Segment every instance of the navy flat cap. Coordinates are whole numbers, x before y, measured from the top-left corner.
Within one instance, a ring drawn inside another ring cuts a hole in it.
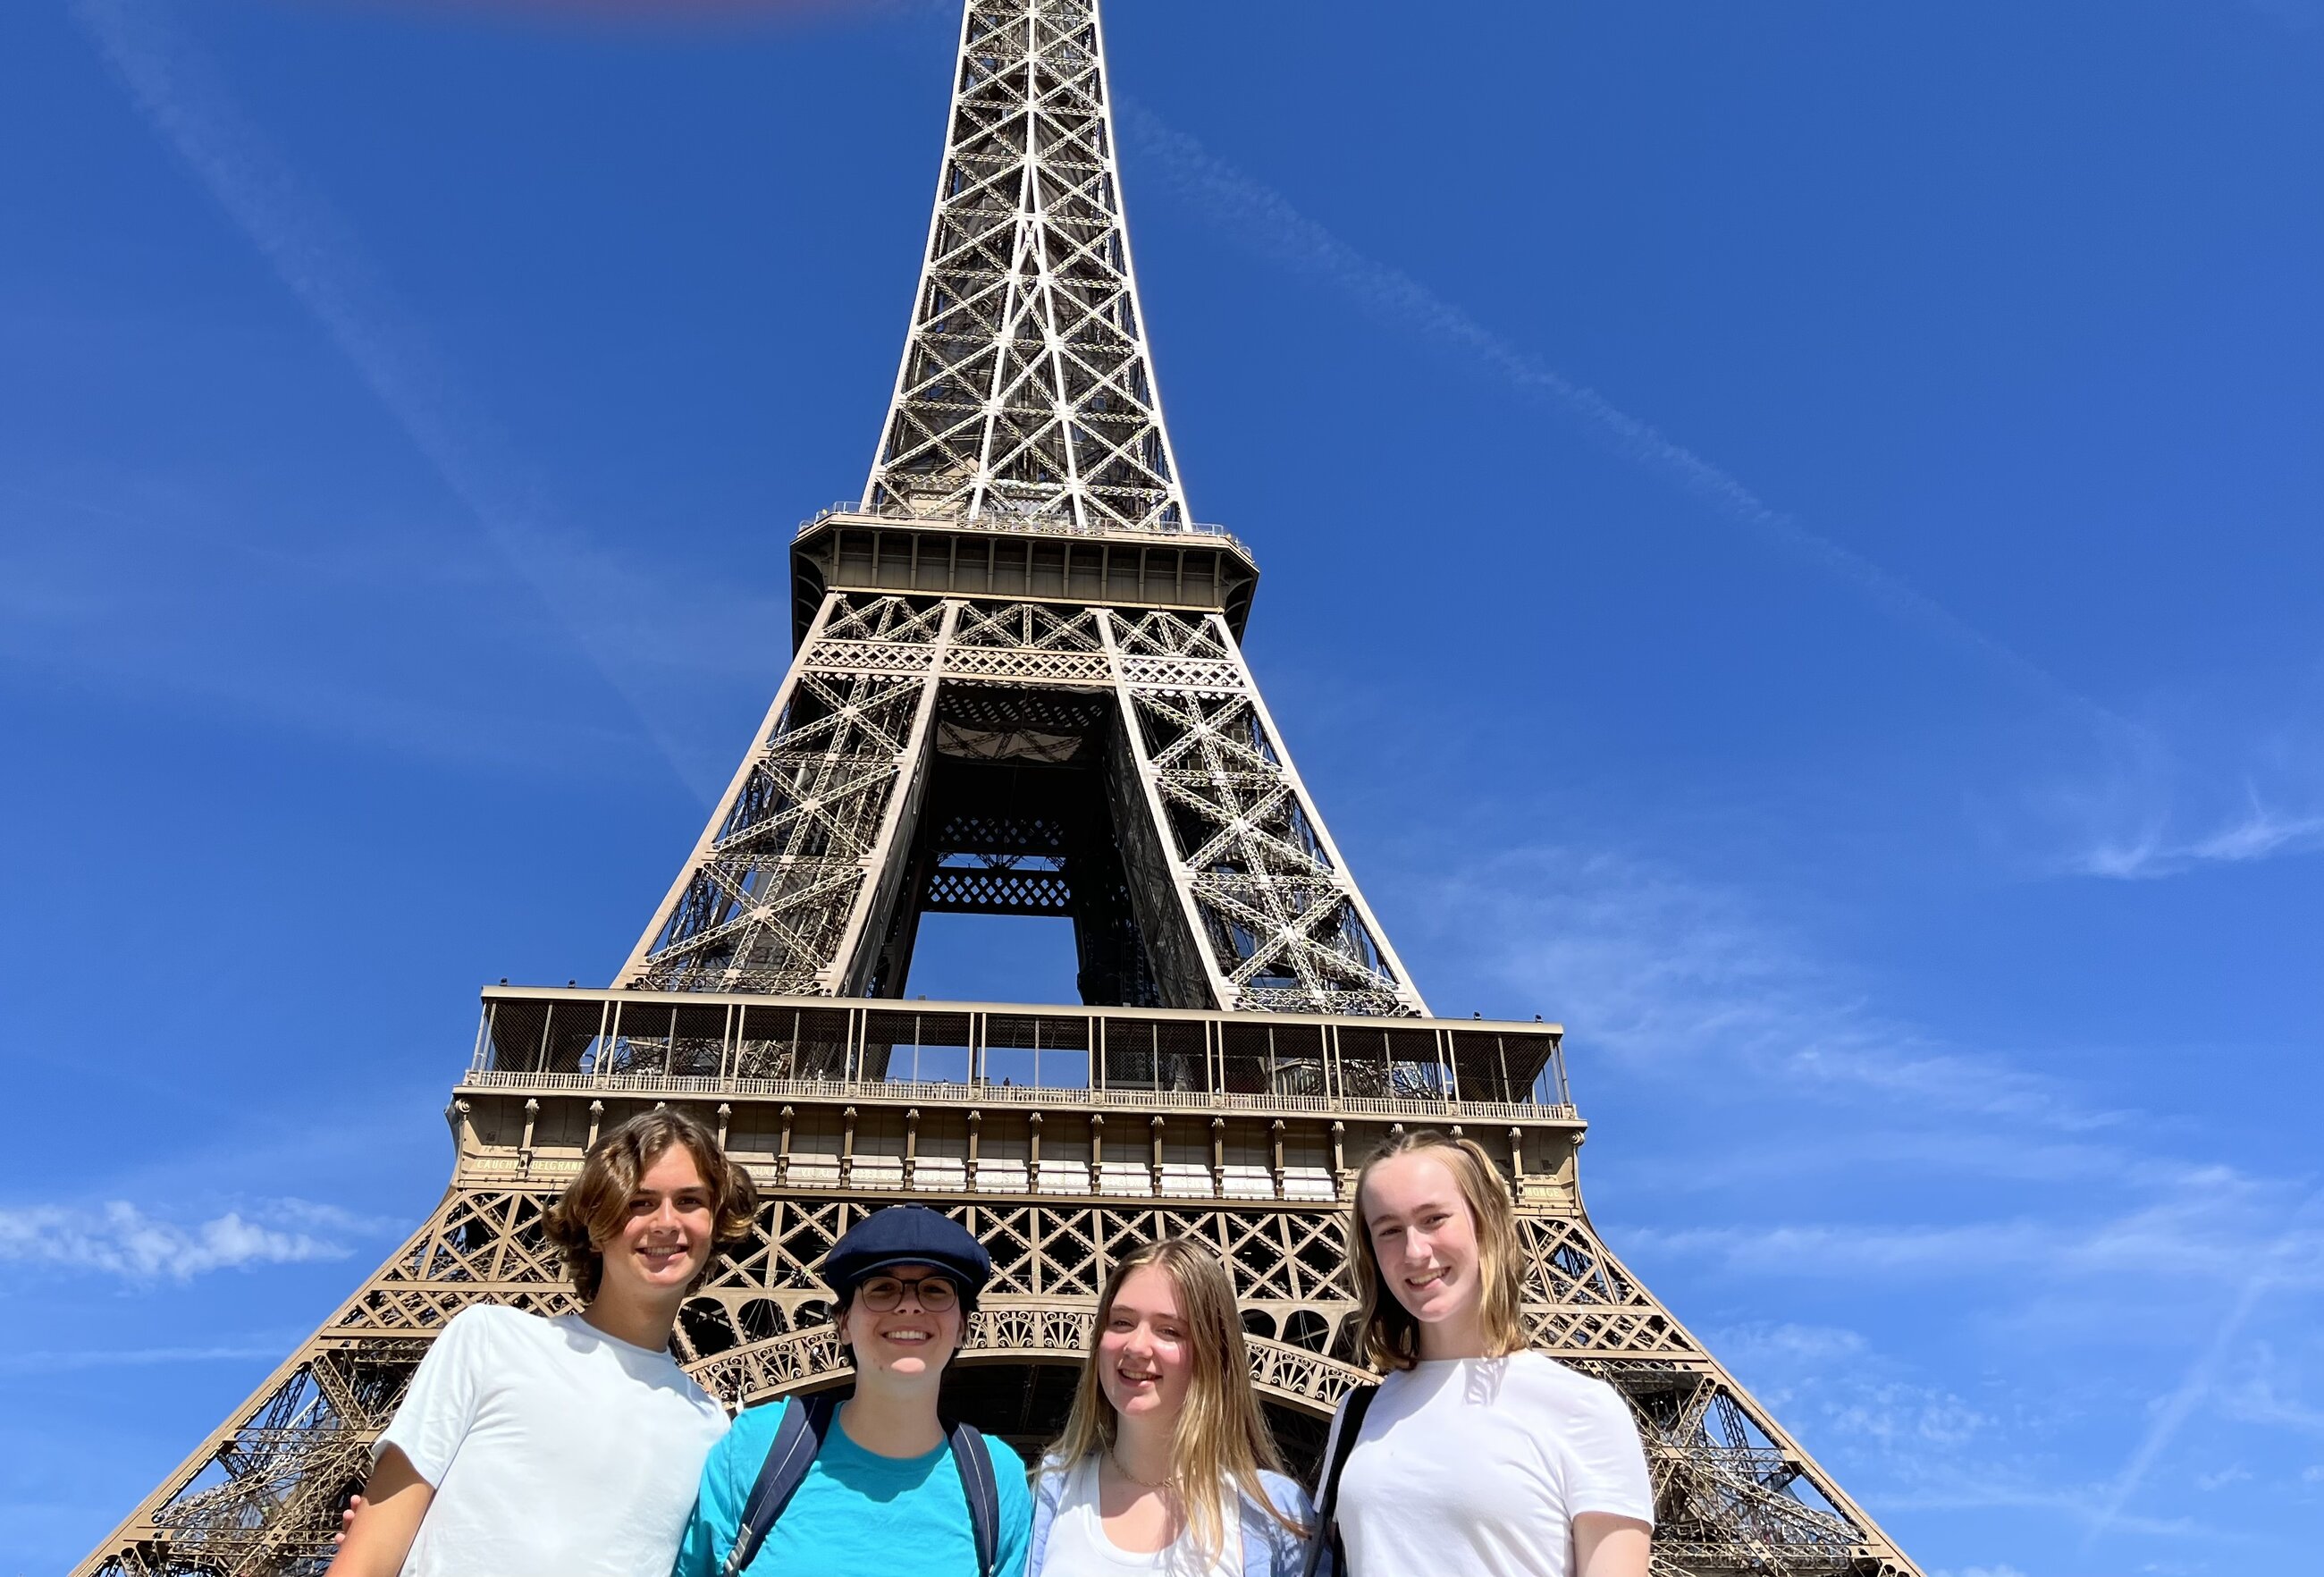
[[[847,1231],[828,1250],[821,1268],[822,1277],[842,1301],[849,1300],[855,1286],[877,1271],[902,1265],[925,1265],[940,1270],[957,1284],[964,1312],[973,1312],[991,1272],[991,1258],[970,1232],[938,1212],[920,1205],[899,1205],[875,1211]]]

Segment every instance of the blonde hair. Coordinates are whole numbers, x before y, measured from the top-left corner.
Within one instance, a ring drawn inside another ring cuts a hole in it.
[[[559,1250],[565,1271],[584,1301],[595,1298],[602,1282],[604,1257],[600,1245],[617,1238],[642,1177],[673,1145],[683,1145],[692,1156],[712,1199],[714,1247],[689,1292],[707,1279],[718,1248],[747,1239],[757,1211],[757,1192],[746,1171],[726,1156],[714,1133],[701,1119],[677,1107],[660,1107],[635,1115],[604,1134],[588,1149],[581,1171],[543,1216],[543,1233]]]
[[[1372,1367],[1382,1371],[1410,1370],[1419,1360],[1419,1323],[1388,1286],[1373,1245],[1364,1210],[1364,1185],[1373,1168],[1390,1158],[1417,1155],[1440,1163],[1451,1174],[1467,1204],[1478,1247],[1480,1296],[1480,1318],[1487,1355],[1498,1356],[1522,1351],[1529,1345],[1519,1310],[1522,1263],[1510,1194],[1490,1159],[1476,1142],[1428,1129],[1393,1136],[1372,1151],[1358,1172],[1350,1217],[1348,1269],[1359,1306],[1356,1322],[1364,1355]]]
[[[1250,1360],[1228,1272],[1210,1247],[1192,1238],[1177,1238],[1145,1244],[1116,1260],[1101,1293],[1087,1353],[1067,1420],[1047,1455],[1070,1466],[1114,1447],[1120,1418],[1100,1381],[1099,1347],[1121,1287],[1131,1274],[1148,1267],[1159,1269],[1172,1283],[1194,1356],[1190,1383],[1174,1429],[1169,1484],[1177,1493],[1188,1529],[1204,1562],[1215,1561],[1240,1517],[1234,1499],[1247,1498],[1265,1508],[1287,1529],[1303,1536],[1308,1531],[1276,1503],[1259,1480],[1260,1471],[1282,1472],[1281,1459],[1250,1380]]]

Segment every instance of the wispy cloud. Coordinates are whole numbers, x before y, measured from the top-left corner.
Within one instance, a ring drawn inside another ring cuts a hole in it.
[[[401,0],[408,9],[445,14],[466,12],[513,16],[538,23],[593,24],[634,23],[665,32],[673,26],[705,25],[729,28],[738,24],[793,23],[861,15],[957,9],[949,0]]]
[[[1633,1231],[1625,1236],[1649,1252],[1711,1258],[1734,1271],[1753,1275],[1820,1278],[1877,1273],[1888,1286],[1918,1279],[1949,1280],[1972,1272],[2007,1269],[2038,1272],[2044,1283],[2103,1277],[2142,1282],[2165,1263],[2195,1280],[2189,1290],[2202,1297],[2224,1280],[2241,1288],[2215,1340],[2222,1350],[2239,1333],[2259,1295],[2273,1288],[2324,1292],[2324,1231],[2309,1226],[2266,1240],[2256,1231],[2265,1213],[2260,1200],[2274,1191],[2250,1179],[2224,1176],[2209,1195],[2168,1200],[2094,1218],[2052,1216],[1919,1224],[1800,1223]],[[2238,1282],[2257,1257],[2267,1268],[2264,1276]],[[2197,1366],[2205,1392],[2217,1378],[2217,1368]]]
[[[2175,841],[2165,826],[2151,824],[2126,839],[2104,835],[2069,854],[2068,865],[2084,874],[2123,880],[2147,880],[2176,875],[2205,864],[2231,864],[2324,851],[2324,814],[2291,813],[2255,800],[2243,815],[2191,839]]]
[[[2313,1386],[2296,1362],[2256,1368],[2255,1345],[2313,1320],[2324,1305],[2324,1224],[2300,1212],[2314,1185],[2174,1150],[2170,1114],[2127,1111],[2019,1056],[1883,1010],[1879,988],[1835,964],[1811,927],[1757,894],[1698,879],[1664,861],[1552,845],[1517,850],[1458,872],[1423,910],[1457,916],[1463,935],[1493,939],[1462,961],[1477,978],[1558,1001],[1589,1105],[1590,1067],[1618,1060],[1629,1116],[1650,1111],[1674,1134],[1714,1136],[1676,1166],[1623,1167],[1621,1219],[1603,1222],[1613,1246],[1663,1290],[1691,1286],[1697,1305],[1838,1312],[1875,1299],[1885,1312],[1941,1297],[1955,1374],[1987,1373],[1969,1393],[1878,1353],[1855,1328],[1795,1320],[1739,1323],[1704,1339],[1876,1515],[1911,1508],[2029,1512],[2095,1536],[2201,1537],[2209,1514],[2155,1492],[2169,1463],[2217,1468],[2221,1444],[2258,1457],[2255,1427],[2307,1433]],[[2157,1397],[2013,1374],[2097,1350],[2165,1365]],[[2100,1452],[2140,1442],[2132,1462],[2077,1471],[2098,1416],[2111,1419]],[[2231,1432],[2190,1452],[2183,1429],[2200,1417]],[[2181,1378],[2187,1354],[2216,1354]],[[2247,1284],[2265,1266],[2264,1296]]]
[[[2220,1413],[2241,1423],[2324,1437],[2324,1406],[2304,1399],[2298,1390],[2299,1376],[2285,1374],[2273,1342],[2258,1342],[2246,1365],[2219,1387],[2215,1400]]]
[[[344,1259],[352,1251],[347,1238],[376,1235],[377,1224],[331,1206],[288,1198],[234,1210],[192,1223],[153,1215],[125,1201],[90,1206],[37,1204],[0,1207],[0,1261],[62,1270],[101,1273],[131,1281],[186,1280],[220,1269]]]
[[[2157,1512],[2153,1483],[2196,1419],[2324,1434],[2324,1412],[2283,1386],[2264,1342],[2255,1342],[2264,1305],[2280,1299],[2278,1328],[2312,1332],[2324,1281],[2324,1239],[2313,1197],[2283,1221],[2282,1187],[2217,1169],[2207,1185],[2107,1218],[2043,1217],[1923,1225],[1755,1225],[1628,1233],[1649,1265],[1665,1254],[1710,1259],[1732,1276],[1949,1287],[1958,1301],[1973,1284],[2006,1299],[2070,1303],[2080,1313],[2070,1330],[2045,1333],[2062,1351],[2171,1332],[2191,1335],[2199,1350],[2180,1382],[2144,1408],[2136,1443],[2121,1470],[2104,1482],[2055,1483],[2047,1454],[2032,1449],[2042,1436],[2088,1427],[2087,1402],[2050,1398],[2060,1416],[2042,1417],[2045,1392],[2010,1387],[2007,1415],[1897,1374],[1852,1330],[1798,1324],[1742,1326],[1713,1333],[1709,1342],[1797,1426],[1862,1462],[1881,1504],[1895,1508],[2040,1509],[2080,1524],[2084,1549],[2109,1536],[2186,1537],[2205,1531],[2199,1518]],[[2209,1440],[2174,1476],[2212,1493],[2255,1476],[2239,1467],[2219,1468],[2223,1439],[2267,1451],[2250,1433]],[[2135,1388],[2116,1402],[2143,1400]]]
[[[2324,847],[2324,814],[2288,815],[2267,806],[2255,804],[2247,816],[2188,845],[2190,856],[2198,860],[2236,862],[2264,858],[2282,852],[2307,852]]]
[[[2000,1116],[2064,1132],[2087,1132],[2118,1123],[2121,1113],[2091,1104],[2062,1083],[1988,1052],[1966,1049],[1925,1028],[1886,1015],[1809,940],[1745,892],[1699,881],[1646,858],[1542,844],[1461,869],[1426,910],[1461,918],[1463,929],[1497,939],[1471,965],[1536,999],[1545,992],[1596,1049],[1667,1066],[1692,1063],[1746,1065],[1823,1100],[1868,1098],[1904,1109]]]
[[[702,661],[706,630],[776,627],[769,621],[727,620],[696,599],[682,619],[645,592],[633,567],[555,522],[543,480],[515,457],[497,425],[466,394],[425,330],[399,302],[351,232],[241,112],[215,69],[171,18],[166,0],[74,0],[73,11],[154,130],[170,144],[319,326],[493,544],[632,711],[639,726],[697,796],[707,799],[725,779],[722,766],[693,759],[668,732],[665,711],[648,692],[653,667]]]
[[[1828,1440],[1845,1441],[1852,1452],[1923,1460],[1963,1452],[1987,1435],[1995,1421],[1982,1409],[1946,1388],[1921,1384],[1897,1373],[1860,1333],[1842,1327],[1765,1323],[1728,1327],[1705,1337],[1712,1351],[1795,1428],[1808,1426]]]
[[[263,1345],[228,1345],[32,1351],[0,1352],[0,1372],[38,1374],[208,1362],[279,1360],[295,1344],[297,1337],[286,1335],[283,1339]]]
[[[2088,1524],[2102,1515],[2103,1487],[2055,1486],[2026,1479],[1960,1472],[1945,1474],[1927,1487],[1890,1495],[1887,1504],[1901,1508],[1941,1511],[2022,1511],[2045,1514],[2070,1523]],[[2220,1528],[2189,1516],[2140,1515],[2122,1516],[2116,1524],[2116,1530],[2152,1538],[2218,1540],[2227,1536]]]
[[[150,552],[156,542],[174,542],[202,553],[231,558],[254,570],[277,569],[327,585],[376,585],[381,581],[483,587],[498,579],[475,556],[447,555],[441,544],[402,534],[359,539],[339,532],[288,544],[254,542],[198,519],[185,507],[129,509],[62,493],[42,491],[0,481],[0,499],[7,500],[7,518],[32,527],[36,521],[60,535],[87,536],[96,530],[139,544]]]
[[[2238,1295],[2175,1390],[2163,1401],[2120,1474],[2100,1516],[2089,1528],[2085,1548],[2112,1529],[2163,1452],[2197,1410],[2215,1398],[2240,1338],[2262,1298],[2282,1286],[2324,1286],[2324,1229],[2315,1219],[2324,1204],[2324,1192],[2303,1203],[2284,1231],[2261,1252],[2245,1259],[2247,1268]]]
[[[1295,207],[1284,195],[1212,154],[1196,138],[1170,127],[1143,106],[1126,101],[1116,106],[1120,124],[1136,152],[1204,214],[1244,244],[1288,269],[1326,283],[1367,312],[1440,345],[1557,412],[1609,451],[1645,468],[1785,552],[1844,582],[1891,617],[1990,664],[2029,690],[2098,726],[2126,727],[2122,720],[2000,639],[1978,628],[1893,573],[1773,506],[1735,475],[1486,325],[1406,272],[1362,253]]]
[[[1914,1510],[2029,1512],[2088,1529],[2104,1519],[2112,1486],[2061,1478],[2052,1439],[2083,1422],[2083,1406],[2050,1388],[2008,1385],[1971,1398],[1945,1385],[1926,1383],[1851,1329],[1797,1324],[1750,1324],[1706,1333],[1707,1342],[1876,1513]],[[2191,1516],[2155,1513],[2119,1516],[2115,1529],[2154,1539],[2181,1540],[2217,1533]],[[2011,1570],[1972,1566],[1961,1572]]]
[[[120,505],[0,482],[0,667],[149,705],[211,712],[411,758],[521,772],[567,772],[578,759],[602,763],[607,772],[660,770],[623,715],[574,689],[563,663],[569,643],[553,620],[520,594],[512,600],[499,555],[464,529],[447,543],[440,530],[332,529],[272,542],[238,534],[217,503],[124,481]]]
[[[2076,874],[2118,878],[2168,876],[2208,864],[2244,862],[2324,849],[2324,811],[2287,809],[2253,796],[2247,807],[2184,834],[2170,803],[2182,779],[2200,778],[2158,729],[2087,696],[2004,640],[1971,622],[1887,569],[1771,504],[1740,478],[1482,322],[1413,276],[1354,247],[1270,188],[1231,165],[1140,105],[1126,102],[1117,107],[1123,132],[1146,165],[1240,243],[1290,271],[1324,283],[1364,312],[1431,342],[1554,411],[1609,451],[1649,471],[1773,546],[1845,584],[1891,617],[1977,659],[2080,721],[2089,733],[2077,743],[2099,758],[2081,777],[2102,787],[2073,790],[2067,824],[2063,855],[2040,859],[2041,866]],[[2255,4],[2304,9],[2308,0],[2255,0]]]
[[[1967,1397],[1947,1385],[1927,1383],[1853,1330],[1829,1326],[1758,1323],[1707,1332],[1706,1342],[1877,1514],[1909,1509],[2031,1511],[2087,1527],[2100,1515],[2107,1488],[2058,1478],[2059,1462],[2043,1443],[2078,1409],[2042,1389],[2008,1388],[1986,1398]],[[2137,1531],[2156,1537],[2188,1537],[2202,1530],[2190,1517],[2157,1516],[2137,1519]]]
[[[1713,1346],[1731,1361],[1752,1360],[1779,1360],[1787,1364],[1810,1363],[1823,1365],[1860,1359],[1869,1350],[1867,1339],[1859,1333],[1847,1328],[1784,1322],[1729,1327],[1711,1336]]]
[[[2107,739],[2094,764],[2050,783],[2030,798],[2037,822],[2056,831],[2062,852],[2055,865],[2069,873],[2114,880],[2152,880],[2195,871],[2324,852],[2324,739],[2313,722],[2324,702],[2324,679],[2310,674],[2258,698],[2233,692],[2158,706],[2158,721]],[[2245,721],[2256,711],[2294,720],[2253,729]]]

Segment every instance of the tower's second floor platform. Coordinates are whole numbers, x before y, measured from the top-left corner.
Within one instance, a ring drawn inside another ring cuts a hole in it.
[[[820,600],[829,591],[846,591],[1047,601],[1222,613],[1239,638],[1249,615],[1259,572],[1250,549],[1221,526],[1189,523],[1163,530],[1093,530],[1025,516],[935,517],[871,513],[842,503],[801,523],[791,553],[795,640],[804,641]]]

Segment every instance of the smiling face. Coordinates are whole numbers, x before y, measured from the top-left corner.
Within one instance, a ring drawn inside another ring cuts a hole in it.
[[[594,1240],[604,1261],[600,1292],[642,1303],[668,1302],[683,1296],[701,1272],[715,1247],[715,1200],[694,1154],[685,1143],[672,1143],[649,1166],[628,1200],[626,1213],[612,1238]]]
[[[1382,1278],[1392,1296],[1419,1323],[1423,1357],[1475,1356],[1481,1353],[1480,1253],[1474,1221],[1457,1180],[1448,1166],[1422,1151],[1389,1157],[1373,1165],[1364,1177],[1359,1199],[1365,1226]]]
[[[883,1268],[860,1286],[850,1299],[844,1322],[844,1339],[853,1351],[860,1381],[934,1379],[955,1351],[961,1338],[963,1314],[957,1300],[957,1285],[946,1272],[931,1266],[908,1264]],[[931,1311],[922,1305],[918,1284],[932,1277],[954,1289],[954,1298],[946,1308]],[[895,1306],[884,1312],[872,1308],[863,1293],[873,1282],[897,1282]]]
[[[1176,1285],[1162,1267],[1148,1264],[1123,1278],[1098,1334],[1096,1360],[1099,1382],[1106,1399],[1123,1420],[1142,1419],[1159,1425],[1173,1425],[1184,1405],[1194,1371],[1195,1353]]]

